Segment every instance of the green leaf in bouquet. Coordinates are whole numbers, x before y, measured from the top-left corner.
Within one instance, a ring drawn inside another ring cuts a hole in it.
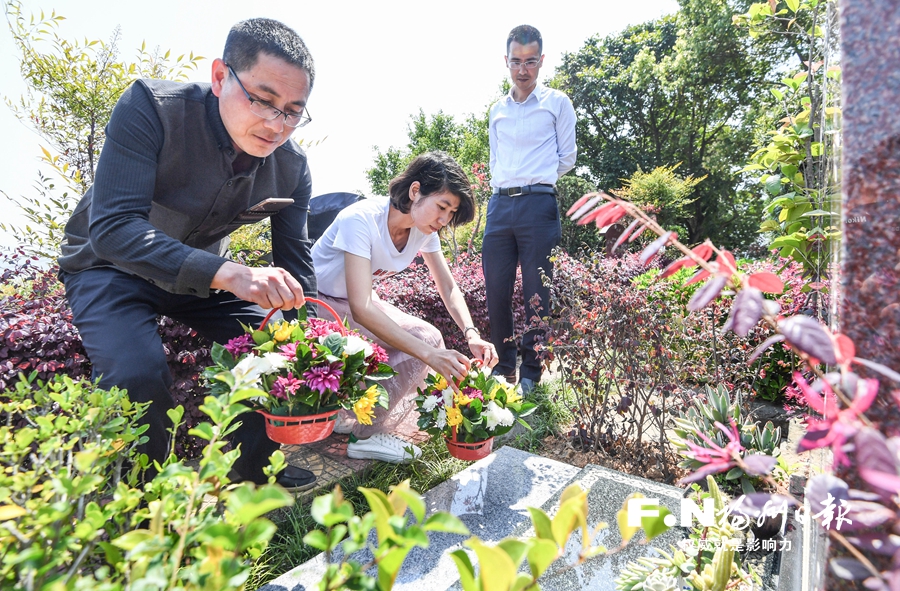
[[[234,367],[236,363],[233,356],[224,346],[216,342],[211,346],[210,354],[212,361],[217,365],[230,369]]]
[[[385,387],[380,384],[372,384],[375,386],[378,393],[378,399],[377,404],[385,409],[389,408],[390,397],[388,392]]]
[[[262,352],[273,352],[278,344],[273,339],[258,345],[257,349]]]
[[[339,333],[332,333],[327,336],[322,343],[325,347],[329,349],[334,356],[339,357],[342,355],[344,349],[343,338]]]
[[[524,421],[521,417],[516,419],[519,424],[520,424],[529,431],[533,431],[532,427],[525,421]]]
[[[372,373],[367,375],[367,379],[378,380],[383,380],[388,379],[396,375],[396,371],[388,365],[384,363],[379,363],[376,370]]]
[[[251,335],[253,340],[257,345],[261,345],[267,342],[272,340],[271,336],[268,332],[260,330],[254,330]]]

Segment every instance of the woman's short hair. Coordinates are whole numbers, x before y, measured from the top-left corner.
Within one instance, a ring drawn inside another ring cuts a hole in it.
[[[458,163],[447,153],[440,151],[434,151],[417,156],[407,167],[405,171],[390,181],[389,190],[391,204],[402,213],[409,213],[412,203],[409,197],[409,189],[413,182],[419,181],[421,195],[428,196],[445,190],[460,198],[460,205],[448,224],[455,227],[470,222],[475,216],[475,203],[470,181]]]
[[[255,67],[260,53],[266,53],[308,72],[310,80],[310,90],[313,86],[315,78],[315,68],[313,59],[305,43],[293,29],[278,21],[266,18],[254,18],[239,22],[233,26],[228,35],[223,53],[223,60],[239,73]]]

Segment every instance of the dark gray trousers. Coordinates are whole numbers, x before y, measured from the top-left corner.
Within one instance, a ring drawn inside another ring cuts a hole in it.
[[[525,194],[513,197],[494,194],[489,201],[482,251],[483,267],[492,343],[498,351],[499,361],[493,372],[505,375],[515,374],[517,352],[523,355],[518,377],[540,381],[541,367],[534,349],[535,337],[543,333],[539,331],[529,331],[524,334],[519,349],[511,338],[514,332],[513,297],[517,266],[521,266],[522,282],[527,325],[533,317],[547,316],[549,312],[549,288],[544,286],[541,279],[541,268],[551,280],[553,268],[550,258],[552,249],[560,243],[561,225],[556,197],[551,194]],[[534,295],[539,297],[538,308],[534,306]]]
[[[164,315],[187,325],[214,342],[224,343],[244,333],[241,323],[257,327],[268,312],[227,292],[213,293],[207,298],[169,293],[142,279],[112,268],[95,268],[75,274],[61,273],[73,318],[93,367],[93,379],[101,378],[100,388],[115,386],[127,389],[130,399],[136,402],[152,402],[142,420],[147,424],[149,441],[139,449],[152,460],[162,461],[168,456],[171,423],[166,414],[173,404],[170,388],[173,382],[157,326],[157,316]],[[244,479],[260,483],[266,482],[262,468],[268,464],[268,456],[280,446],[266,437],[263,417],[256,412],[243,414],[238,420],[243,424],[231,436],[232,445],[241,447],[241,455],[233,468]]]

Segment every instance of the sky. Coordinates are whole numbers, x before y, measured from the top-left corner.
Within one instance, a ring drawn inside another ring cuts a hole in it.
[[[115,28],[120,27],[120,58],[131,61],[142,44],[171,51],[173,56],[190,53],[207,57],[190,76],[192,81],[208,81],[212,58],[220,57],[226,34],[234,22],[253,17],[273,17],[292,27],[303,38],[315,59],[316,79],[308,104],[313,121],[292,135],[312,144],[308,149],[314,195],[337,191],[360,191],[372,194],[364,172],[374,164],[374,148],[405,147],[410,116],[422,109],[427,115],[443,111],[461,121],[470,113],[482,113],[498,96],[500,85],[508,73],[503,60],[506,38],[511,28],[527,22],[542,31],[545,59],[540,76],[549,78],[565,53],[577,52],[592,35],[604,36],[678,10],[677,0],[640,0],[625,2],[570,0],[505,2],[461,0],[441,4],[421,1],[318,1],[304,2],[229,0],[155,0],[151,2],[124,2],[120,0],[23,0],[24,13],[54,12],[67,18],[57,31],[64,39],[110,39]],[[48,144],[15,117],[5,105],[0,105],[0,189],[11,196],[36,195],[32,186],[40,168],[40,146]],[[19,72],[18,57],[9,31],[0,30],[0,96],[16,102],[26,89]],[[2,221],[17,220],[16,208],[0,195]],[[0,235],[0,245],[13,245],[8,236]]]

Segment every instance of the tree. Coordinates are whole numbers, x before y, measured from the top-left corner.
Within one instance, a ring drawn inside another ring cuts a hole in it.
[[[486,164],[489,160],[488,115],[486,111],[481,117],[470,114],[464,123],[456,123],[453,117],[440,111],[436,114],[427,117],[421,108],[418,114],[410,117],[411,121],[407,129],[409,141],[405,148],[390,147],[384,152],[375,146],[376,153],[374,167],[366,171],[373,192],[380,195],[387,195],[390,180],[402,172],[415,157],[426,152],[438,150],[445,151],[456,159],[465,171],[471,171],[474,164],[479,163]]]
[[[752,43],[732,23],[733,10],[725,0],[682,0],[679,13],[632,27],[603,39],[592,36],[578,52],[565,55],[552,84],[569,94],[576,108],[579,153],[578,170],[602,189],[614,189],[637,171],[680,165],[679,173],[697,178],[706,177],[694,190],[691,203],[678,223],[687,228],[690,243],[710,236],[729,248],[752,243],[763,204],[748,193],[737,171],[752,151],[753,124],[762,103],[764,87],[773,69],[771,59],[761,56]]]
[[[94,171],[105,137],[104,128],[121,93],[137,78],[164,78],[183,81],[203,58],[192,54],[170,59],[170,52],[148,51],[144,43],[140,49],[137,61],[128,63],[119,60],[119,30],[115,30],[107,43],[101,40],[69,41],[56,32],[64,17],[55,13],[25,16],[19,0],[6,2],[6,16],[9,30],[20,55],[20,72],[28,86],[27,93],[15,101],[7,96],[3,98],[19,120],[31,126],[51,147],[42,147],[42,160],[63,183],[63,195],[56,196],[57,188],[52,178],[40,173],[36,187],[39,196],[16,199],[2,193],[21,209],[29,223],[23,228],[7,224],[0,225],[33,253],[50,258],[57,256],[63,227],[77,201],[92,183]]]

